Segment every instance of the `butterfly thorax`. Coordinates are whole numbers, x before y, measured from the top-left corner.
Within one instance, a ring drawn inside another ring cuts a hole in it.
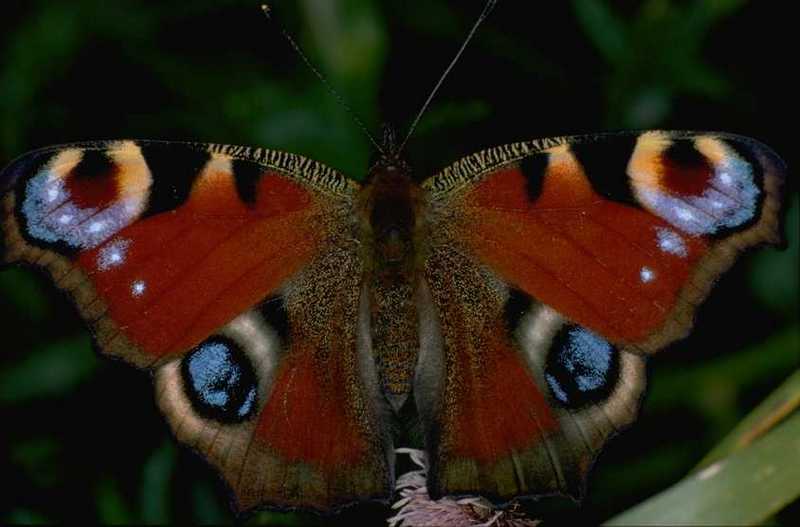
[[[418,348],[417,316],[414,299],[415,285],[415,237],[419,189],[411,178],[407,165],[398,160],[388,158],[376,164],[369,176],[369,184],[364,188],[362,198],[362,218],[365,248],[368,252],[369,267],[365,281],[369,296],[372,347],[381,386],[385,395],[394,408],[399,409],[410,393]]]

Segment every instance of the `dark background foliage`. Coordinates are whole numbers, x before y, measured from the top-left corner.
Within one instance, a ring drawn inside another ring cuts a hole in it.
[[[575,0],[570,2],[501,2],[446,83],[409,144],[408,155],[422,177],[479,148],[537,137],[611,129],[670,128],[732,131],[755,137],[770,145],[794,167],[795,146],[790,15],[778,2],[660,0],[626,1]],[[360,179],[372,153],[368,141],[286,44],[276,27],[266,24],[256,3],[239,0],[147,3],[80,0],[61,2],[4,2],[0,33],[0,165],[31,148],[70,141],[134,137],[260,145],[309,155]],[[94,354],[89,336],[69,302],[36,273],[11,268],[0,272],[0,323],[5,340],[0,363],[0,522],[88,521],[113,523],[185,521],[210,524],[233,521],[224,487],[202,460],[174,443],[154,404],[149,375]],[[527,505],[534,515],[557,521],[599,522],[678,481],[738,420],[798,366],[798,188],[791,174],[788,184],[787,251],[768,249],[747,255],[722,280],[699,313],[695,332],[650,361],[650,388],[637,423],[608,446],[590,479],[588,499],[581,507],[563,499]],[[482,8],[482,1],[410,1],[303,0],[274,2],[274,13],[373,131],[385,120],[405,129]],[[378,525],[388,510],[366,504],[323,522],[330,525],[370,519]],[[315,516],[262,514],[250,520],[275,524],[324,523]],[[797,503],[775,518],[780,524],[798,521]]]

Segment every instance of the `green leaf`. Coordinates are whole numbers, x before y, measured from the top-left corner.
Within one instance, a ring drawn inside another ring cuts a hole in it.
[[[422,136],[445,132],[449,129],[454,130],[458,128],[477,123],[486,118],[491,113],[491,109],[485,102],[478,100],[466,100],[457,102],[447,101],[431,106],[423,117],[418,126],[416,132],[417,136]]]
[[[800,346],[800,326],[795,324],[771,336],[759,345],[750,347],[734,354],[707,361],[692,368],[662,368],[650,384],[650,392],[648,396],[648,407],[652,410],[673,407],[685,399],[685,393],[697,394],[699,406],[711,418],[715,417],[715,400],[727,393],[732,394],[743,391],[764,379],[783,375],[797,366]]]
[[[175,464],[176,452],[172,442],[165,442],[152,454],[143,467],[142,483],[141,508],[140,516],[143,524],[165,524],[170,522],[170,505],[172,498],[170,490],[170,483]]]
[[[610,64],[620,64],[629,59],[629,45],[625,27],[623,21],[616,16],[604,2],[593,0],[575,0],[573,4],[576,15],[584,30],[595,46]]]
[[[96,500],[99,523],[111,525],[121,525],[134,523],[134,519],[132,514],[123,495],[120,490],[116,481],[109,478],[104,478],[98,485],[96,492]]]
[[[0,297],[9,304],[14,306],[19,312],[24,313],[26,318],[33,321],[40,321],[45,317],[48,307],[43,291],[41,279],[28,270],[19,268],[3,270],[0,274]]]
[[[33,399],[54,396],[68,392],[84,380],[95,370],[97,362],[87,335],[58,341],[42,349],[33,350],[21,360],[5,368],[0,374],[0,403],[19,403]]]
[[[775,249],[762,251],[754,255],[750,278],[750,284],[758,298],[767,306],[777,311],[784,312],[786,316],[796,320],[799,306],[798,291],[800,287],[800,275],[797,271],[800,267],[800,200],[795,196],[787,213],[785,224],[786,249],[781,251]]]
[[[0,99],[0,143],[6,152],[15,152],[19,150],[19,137],[29,124],[25,111],[35,102],[35,96],[47,81],[63,69],[68,57],[75,52],[81,41],[79,30],[80,19],[72,5],[60,5],[52,4],[15,29],[12,35],[4,35],[11,44],[4,49],[2,74],[0,74],[0,83],[3,87],[3,95]]]
[[[221,525],[229,519],[230,514],[229,510],[223,506],[219,497],[208,480],[200,480],[193,485],[192,492],[193,514],[193,523],[200,525]]]
[[[321,57],[326,70],[337,77],[361,84],[364,92],[373,92],[372,85],[362,86],[366,79],[374,83],[384,60],[387,45],[384,25],[373,2],[363,2],[319,0],[303,0],[300,4],[302,8],[314,41],[315,54]]]
[[[58,458],[62,454],[61,444],[51,437],[34,437],[12,443],[10,459],[15,469],[19,469],[41,489],[55,487],[64,476]]]
[[[698,472],[689,476],[667,490],[611,519],[606,525],[698,525],[761,524],[800,496],[800,412],[794,412],[788,419],[750,446],[710,465]]]
[[[731,454],[744,449],[800,408],[800,369],[793,374],[777,389],[772,393],[755,409],[737,425],[735,429],[707,455],[698,465],[696,471],[707,467]]]

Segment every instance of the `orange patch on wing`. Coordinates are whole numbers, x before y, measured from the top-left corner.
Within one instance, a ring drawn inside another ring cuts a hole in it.
[[[517,183],[522,175],[500,172],[487,178],[468,196],[465,204],[473,220],[464,236],[474,253],[510,282],[571,320],[596,332],[616,343],[632,343],[645,338],[662,326],[690,277],[692,269],[707,250],[707,245],[702,239],[677,234],[685,249],[683,256],[659,248],[658,233],[673,229],[665,221],[643,210],[607,200],[594,192],[570,154],[553,155],[538,199],[521,207],[527,196]]]
[[[454,390],[456,400],[446,402],[453,407],[453,417],[448,432],[455,456],[470,458],[482,462],[491,462],[508,455],[512,452],[531,448],[540,442],[546,434],[558,429],[558,424],[521,358],[507,338],[507,331],[501,321],[486,329],[479,341],[483,347],[479,350],[480,358],[478,365],[461,349],[451,351],[458,357],[451,366],[457,373],[452,377],[458,379],[459,387]]]
[[[501,170],[482,181],[472,195],[473,203],[478,206],[490,208],[501,208],[505,210],[514,210],[525,211],[531,206],[527,194],[527,181],[521,170],[515,167]]]
[[[222,156],[214,156],[206,165],[202,173],[193,186],[190,203],[192,208],[205,214],[220,214],[228,216],[232,214],[246,216],[247,212],[236,191],[235,182],[230,159]]]
[[[270,396],[260,415],[256,436],[288,461],[308,463],[320,468],[326,468],[359,464],[368,450],[368,445],[349,406],[346,394],[347,380],[340,357],[332,357],[323,363],[315,354],[316,349],[300,344],[292,347],[278,371]]]
[[[589,182],[584,175],[580,166],[576,161],[573,155],[564,147],[560,147],[557,151],[551,153],[548,167],[544,178],[541,194],[534,203],[529,202],[529,208],[533,205],[542,210],[572,208],[592,203],[599,197],[594,193]]]
[[[632,183],[639,187],[651,190],[661,190],[660,176],[662,167],[661,160],[661,154],[670,145],[672,140],[660,132],[648,132],[639,136],[636,142],[636,146],[631,156],[627,169]]]
[[[265,196],[250,210],[236,196],[233,178],[213,173],[205,184],[196,187],[188,202],[178,209],[139,221],[121,230],[103,245],[81,254],[78,263],[87,272],[99,296],[108,307],[108,314],[128,339],[154,358],[188,349],[199,343],[216,329],[257,303],[274,290],[310,259],[317,248],[318,227],[310,224],[309,215],[313,206],[312,198],[308,191],[284,177],[273,174],[261,178],[259,195]],[[119,258],[110,264],[109,252],[116,248]]]

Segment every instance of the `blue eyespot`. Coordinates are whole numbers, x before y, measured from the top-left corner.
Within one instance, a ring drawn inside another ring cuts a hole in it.
[[[616,383],[619,374],[618,353],[614,346],[593,332],[579,326],[567,325],[555,336],[545,365],[545,379],[555,400],[565,407],[573,409],[601,401],[610,395]]]
[[[193,406],[202,416],[226,423],[242,422],[251,416],[256,406],[257,392],[257,381],[252,366],[245,353],[232,340],[221,337],[212,337],[198,346],[185,357],[182,363],[182,371],[186,391]]]

